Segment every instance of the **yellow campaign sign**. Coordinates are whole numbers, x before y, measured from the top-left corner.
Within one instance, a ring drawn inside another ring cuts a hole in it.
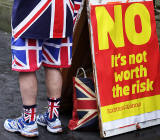
[[[154,14],[153,4],[152,1],[142,1],[144,2],[115,3],[111,3],[96,5],[91,5],[90,19],[91,17],[91,34],[93,66],[95,74],[96,88],[98,101],[98,105],[100,112],[100,125],[102,125],[102,129],[107,133],[107,130],[113,130],[128,126],[134,124],[146,122],[158,119],[160,115],[160,72],[160,61],[159,63],[160,58],[158,41],[156,33],[156,24]],[[146,116],[146,112],[150,114],[149,116]],[[112,127],[112,123],[114,124]],[[116,123],[121,122],[118,124]]]
[[[148,10],[145,6],[145,5],[140,3],[137,3],[130,5],[126,10],[124,19],[125,27],[123,27],[122,12],[122,6],[120,5],[115,5],[114,8],[114,20],[111,16],[107,10],[104,6],[99,6],[95,8],[95,12],[97,20],[98,39],[99,43],[99,50],[102,50],[109,49],[109,47],[108,34],[109,34],[116,48],[123,47],[125,46],[124,38],[124,34],[123,31],[125,30],[127,36],[129,41],[133,44],[136,45],[141,45],[146,44],[149,40],[151,36],[151,29],[150,14]],[[139,18],[140,16],[142,29],[140,33],[137,33],[135,29],[135,16],[137,16],[138,14]]]
[[[105,36],[108,36],[108,32],[109,33],[112,40],[117,48],[120,47],[124,47],[124,40],[123,33],[122,16],[122,9],[120,5],[118,5],[114,7],[115,17],[114,16],[115,20],[114,22],[112,18],[104,6],[98,7],[95,8],[95,11],[97,20],[98,36],[99,44],[99,48],[100,50],[109,49],[109,44],[108,37]],[[118,34],[115,34],[115,32],[118,32]]]
[[[123,102],[112,105],[101,107],[101,111],[102,121],[103,123],[106,122],[112,121],[129,117],[142,114],[145,113],[154,111],[159,110],[160,110],[160,106],[158,104],[160,100],[160,95],[154,95],[156,96],[147,97],[139,99],[135,99],[135,100]]]

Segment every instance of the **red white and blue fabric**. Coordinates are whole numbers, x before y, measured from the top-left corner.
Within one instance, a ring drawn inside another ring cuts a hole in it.
[[[54,0],[14,0],[13,8],[12,13],[12,36],[15,38],[20,38],[18,37],[27,38],[39,39],[56,38],[62,38],[67,37],[72,35],[73,29],[74,6],[74,0],[60,0],[62,1]],[[78,8],[76,8],[77,12]]]
[[[60,100],[56,100],[56,98],[52,101],[48,101],[48,111],[49,115],[48,113],[48,117],[51,121],[53,118],[59,118],[59,110],[60,104]]]
[[[24,108],[23,118],[26,123],[28,123],[32,122],[36,120],[36,108],[32,108],[26,109]]]
[[[75,25],[76,21],[77,19],[78,21],[80,14],[81,14],[84,2],[84,0],[74,0],[74,16],[73,21]]]
[[[72,118],[69,122],[69,124],[68,126],[70,130],[75,130],[81,128],[89,127],[92,126],[96,126],[98,121],[98,118],[96,98],[94,90],[94,84],[92,79],[88,78],[80,78],[74,77],[73,84],[74,88],[73,103],[73,107]]]
[[[18,71],[25,72],[35,71],[40,68],[41,65],[48,67],[61,68],[71,67],[72,55],[72,37],[66,37],[68,38],[58,39],[49,39],[44,41],[42,40],[26,39],[18,38],[16,41],[13,37],[11,42],[12,56],[12,70]]]

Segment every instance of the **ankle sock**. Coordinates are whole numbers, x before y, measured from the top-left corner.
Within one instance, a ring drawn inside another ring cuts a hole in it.
[[[24,109],[23,116],[25,123],[29,123],[37,121],[36,120],[36,105],[29,106],[23,105],[23,111]]]
[[[60,102],[60,98],[50,98],[46,99],[48,100],[48,120],[53,121],[55,121],[58,117],[59,119],[59,112]]]

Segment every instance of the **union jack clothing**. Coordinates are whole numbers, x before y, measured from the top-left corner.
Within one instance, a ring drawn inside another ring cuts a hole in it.
[[[41,64],[42,65],[46,67],[61,68],[66,68],[71,66],[72,54],[72,37],[69,37],[61,39],[59,38],[55,39],[41,40],[30,39],[18,38],[16,41],[13,37],[11,42],[12,44],[11,48],[12,50],[12,70],[23,72],[28,72],[35,71],[40,68]]]
[[[69,122],[69,129],[74,130],[81,128],[90,127],[96,126],[98,121],[97,105],[96,100],[96,96],[94,90],[94,84],[92,79],[88,78],[80,78],[74,77],[73,83],[74,87],[74,92],[73,99],[74,103],[72,115],[72,119]]]
[[[74,0],[74,16],[73,21],[75,26],[76,20],[77,22],[81,14],[83,8],[84,2],[86,0]]]
[[[27,123],[35,122],[36,120],[36,105],[29,106],[25,106],[24,104],[23,109],[24,110],[23,117],[24,121]]]
[[[55,119],[59,118],[59,112],[60,102],[60,98],[48,98],[48,119],[50,120],[54,120],[52,119],[57,120]]]
[[[82,0],[15,0],[14,1],[12,13],[12,36],[15,38],[20,38],[18,37],[27,38],[39,39],[56,38],[64,38],[72,35],[73,29],[73,19],[77,14],[81,4]],[[75,1],[75,5],[74,6],[74,1]],[[75,9],[75,14],[74,12]]]

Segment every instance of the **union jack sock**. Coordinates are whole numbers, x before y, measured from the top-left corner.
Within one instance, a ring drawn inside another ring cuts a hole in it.
[[[23,109],[24,111],[23,116],[25,123],[29,123],[37,121],[36,120],[36,105],[29,106],[23,105]]]
[[[60,98],[50,98],[46,99],[48,100],[48,120],[53,121],[54,121],[58,118],[59,120],[59,112],[60,102]]]

